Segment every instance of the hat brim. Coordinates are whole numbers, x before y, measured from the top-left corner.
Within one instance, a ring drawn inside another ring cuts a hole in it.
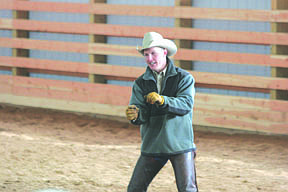
[[[167,56],[173,56],[177,51],[177,47],[174,42],[168,39],[161,39],[163,40],[153,41],[151,43],[144,47],[139,48],[137,45],[137,49],[140,54],[144,55],[144,50],[150,48],[155,47],[159,47],[167,49]]]

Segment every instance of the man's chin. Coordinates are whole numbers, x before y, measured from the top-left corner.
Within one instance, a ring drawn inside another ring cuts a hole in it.
[[[158,69],[154,67],[149,65],[149,67],[152,71],[156,71],[157,73]]]

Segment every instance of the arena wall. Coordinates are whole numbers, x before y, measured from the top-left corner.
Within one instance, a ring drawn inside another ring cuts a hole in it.
[[[196,92],[193,124],[199,126],[212,127],[272,134],[288,134],[288,3],[284,0],[269,0],[269,9],[251,9],[209,8],[193,5],[192,1],[186,0],[169,1],[172,5],[150,5],[124,4],[109,2],[105,0],[92,0],[85,2],[62,1],[1,0],[0,13],[0,102],[10,104],[96,114],[125,118],[124,110],[129,101],[133,81],[145,71],[145,64],[135,47],[141,43],[141,39],[146,32],[151,31],[160,32],[164,37],[174,40],[180,49],[173,58],[175,64],[187,70],[196,78]],[[216,21],[212,24],[217,27],[217,21],[243,22],[250,23],[251,28],[258,23],[268,23],[271,30],[267,31],[203,28],[196,26],[202,26],[205,21]],[[167,21],[169,25],[158,23],[148,26],[133,23],[129,24],[119,22],[122,17],[136,19],[143,17],[145,21],[155,18],[161,18],[161,22]],[[229,45],[253,47],[247,51],[228,51]],[[230,72],[202,70],[210,66],[231,68]],[[217,44],[216,50],[200,47]],[[61,20],[62,14],[68,15],[70,19]],[[245,73],[237,73],[241,68],[246,68]],[[269,70],[268,74],[260,73],[262,69]],[[257,50],[264,47],[268,54]],[[52,20],[44,19],[56,14]],[[66,37],[69,35],[76,38],[72,40]],[[222,45],[226,45],[225,49],[220,49]],[[42,56],[43,52],[50,53]]]

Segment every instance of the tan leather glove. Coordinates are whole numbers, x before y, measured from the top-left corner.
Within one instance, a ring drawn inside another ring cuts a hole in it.
[[[160,95],[155,92],[152,92],[150,93],[146,96],[145,97],[147,103],[153,104],[158,103],[156,104],[163,105],[164,103],[164,97]]]
[[[138,108],[134,105],[128,105],[126,109],[126,118],[131,121],[132,120],[136,120],[138,117],[139,108]]]

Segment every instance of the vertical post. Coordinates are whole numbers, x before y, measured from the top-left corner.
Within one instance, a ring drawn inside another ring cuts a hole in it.
[[[286,0],[271,0],[271,6],[273,10],[288,10],[288,1]],[[271,76],[274,77],[281,77],[288,78],[288,68],[271,67]],[[271,50],[271,54],[276,55],[288,55],[288,46],[278,45],[272,45]],[[288,23],[271,23],[271,32],[275,32],[288,33]],[[270,93],[270,97],[271,99],[275,99],[288,100],[288,91],[274,90],[273,89]]]
[[[89,62],[92,63],[107,63],[107,57],[106,55],[102,55],[90,54],[89,57]],[[102,35],[98,35],[90,34],[89,37],[89,43],[107,43],[107,37]],[[107,16],[105,15],[100,15],[90,14],[90,23],[107,23]],[[89,82],[96,83],[106,83],[104,76],[92,74],[89,74]],[[104,0],[90,0],[90,4],[99,3],[105,3],[108,1]]]
[[[12,56],[15,57],[29,57],[29,51],[28,49],[24,49],[12,48]],[[13,19],[29,19],[29,11],[23,11],[13,10],[12,15],[13,13]],[[14,29],[13,28],[12,33],[13,38],[29,38],[29,31],[19,30]],[[12,75],[19,76],[29,76],[29,74],[26,69],[15,67],[13,67],[12,70]]]
[[[184,27],[191,28],[192,26],[192,19],[189,19],[175,18],[175,27]],[[192,41],[190,40],[184,40],[178,39],[174,41],[179,49],[182,48],[192,49]],[[192,70],[193,64],[192,66],[192,61],[187,61],[177,60],[173,63],[175,63],[175,65],[188,70]],[[175,0],[175,6],[192,6],[192,0]]]

